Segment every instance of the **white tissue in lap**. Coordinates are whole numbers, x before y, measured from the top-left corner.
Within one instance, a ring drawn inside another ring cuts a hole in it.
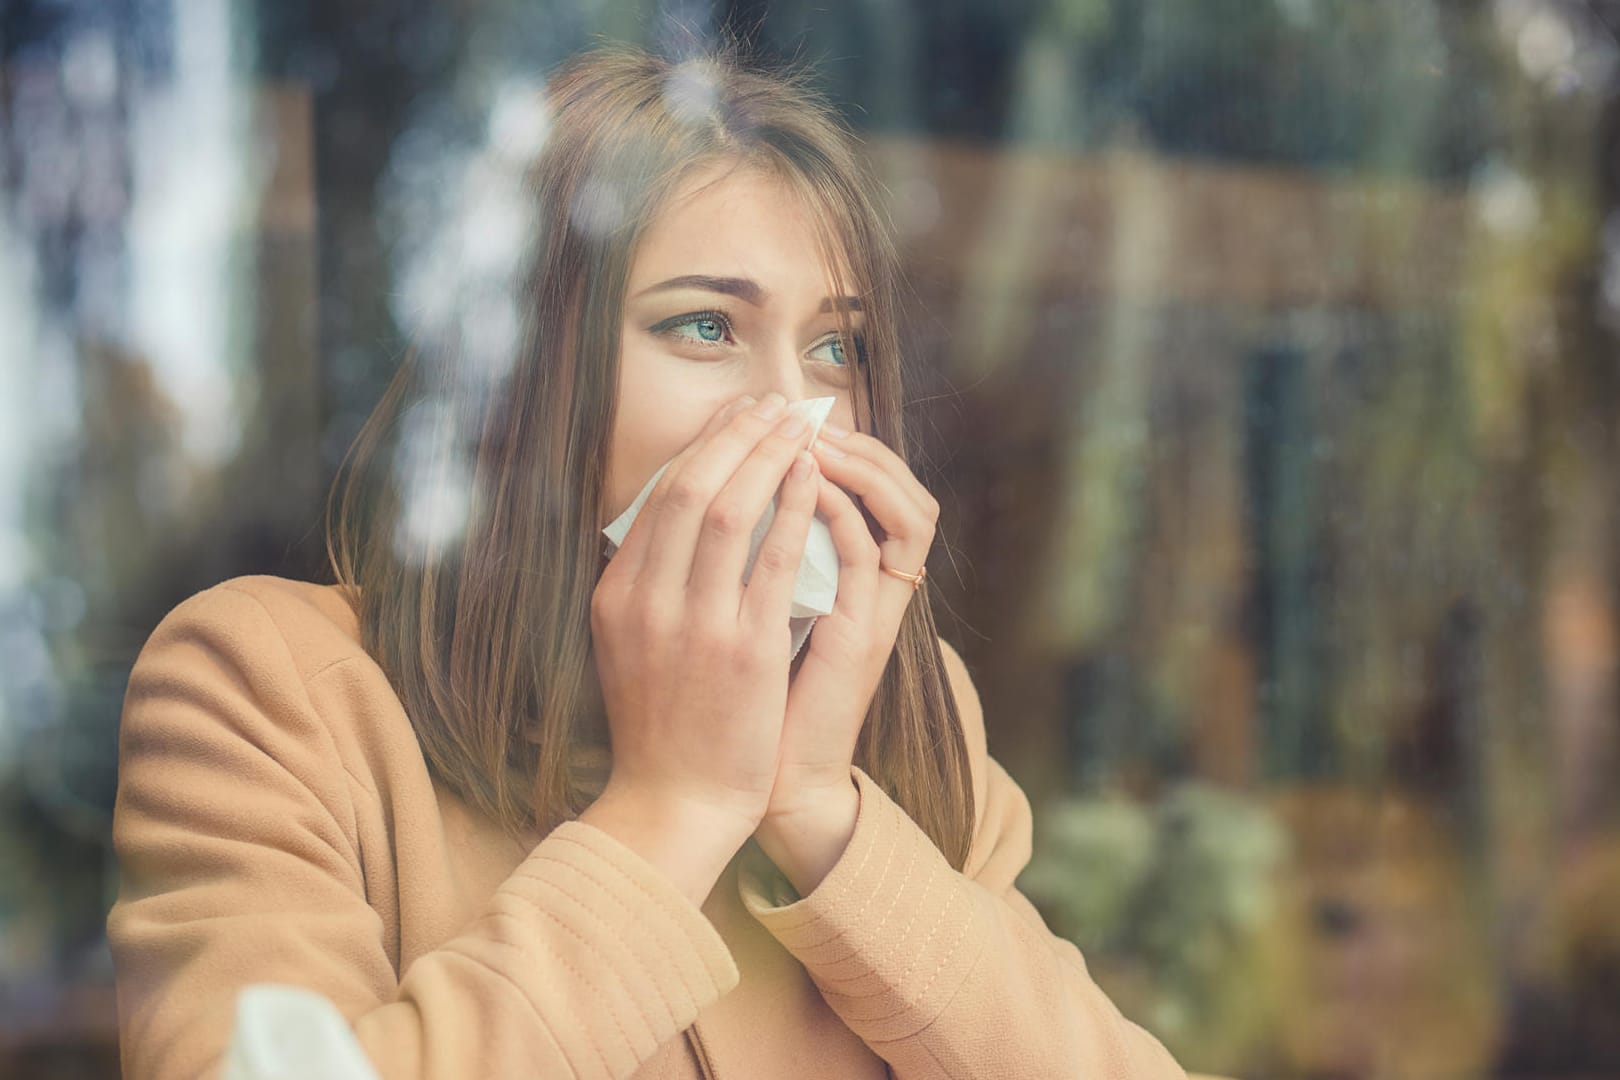
[[[238,994],[235,1025],[221,1072],[221,1080],[378,1080],[378,1076],[342,1014],[328,998],[312,990],[284,984],[260,983],[246,986]]]
[[[812,520],[795,584],[790,611],[793,651],[795,656],[809,633],[815,617],[831,612],[836,594],[838,559],[836,548],[826,523],[818,513]],[[668,466],[667,462],[657,470],[625,511],[603,530],[617,550],[653,488]],[[803,415],[810,422],[813,441],[836,401],[832,396],[791,403],[787,411]],[[759,549],[774,517],[776,502],[774,498],[753,530],[743,580],[749,579]]]

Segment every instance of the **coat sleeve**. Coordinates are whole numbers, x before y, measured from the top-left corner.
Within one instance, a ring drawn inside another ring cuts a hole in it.
[[[293,984],[332,1000],[384,1080],[459,1080],[468,1076],[625,1077],[692,1022],[700,1009],[736,985],[739,975],[725,944],[703,913],[649,864],[602,831],[578,821],[563,824],[536,845],[460,934],[396,974],[385,945],[383,921],[367,901],[355,825],[355,799],[366,790],[350,779],[323,719],[315,713],[289,642],[259,599],[226,583],[185,601],[159,625],[133,668],[121,724],[114,836],[121,890],[107,922],[118,996],[123,1074],[129,1080],[197,1080],[218,1075],[231,1032],[238,990],[257,982]]]
[[[738,882],[744,905],[805,967],[829,1005],[892,1069],[897,1080],[1055,1078],[1184,1080],[1185,1074],[1155,1038],[1123,1016],[1092,979],[1076,946],[1053,935],[1014,883],[1031,856],[1032,818],[1028,800],[1010,776],[986,751],[980,704],[959,658],[945,650],[974,768],[977,825],[965,872],[955,871],[921,829],[863,770],[853,769],[861,800],[856,826],[847,849],[818,887],[801,900],[767,862],[758,859]]]

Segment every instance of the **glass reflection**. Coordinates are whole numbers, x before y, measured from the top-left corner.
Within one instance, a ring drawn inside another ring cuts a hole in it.
[[[191,592],[241,572],[320,578],[323,495],[362,420],[411,349],[455,349],[462,381],[408,412],[393,473],[409,510],[396,543],[425,554],[455,539],[470,509],[467,426],[522,355],[523,169],[549,132],[539,93],[550,65],[599,34],[657,45],[745,26],[763,49],[809,58],[868,139],[910,272],[913,424],[945,510],[935,573],[990,717],[991,749],[1036,802],[1036,855],[1022,883],[1054,927],[1080,944],[1104,988],[1197,1070],[1243,1075],[1597,1075],[1620,1066],[1616,687],[1615,336],[1620,330],[1620,182],[1614,174],[1619,17],[1598,1],[1055,0],[1031,4],[620,4],[580,0],[380,9],[343,0],[307,11],[245,0],[97,5],[20,0],[0,13],[0,1075],[116,1075],[116,1027],[101,923],[116,884],[108,844],[123,676],[158,617]],[[610,177],[574,213],[584,229],[616,213]]]

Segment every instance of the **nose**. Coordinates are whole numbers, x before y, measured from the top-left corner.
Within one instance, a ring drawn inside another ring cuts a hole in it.
[[[771,392],[781,394],[789,403],[803,399],[809,390],[809,383],[796,347],[791,340],[774,340],[756,348],[750,359],[750,371],[748,393],[757,398]]]

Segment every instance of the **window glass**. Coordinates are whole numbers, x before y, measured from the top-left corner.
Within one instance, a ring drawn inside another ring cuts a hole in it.
[[[859,133],[883,190],[909,282],[902,329],[913,462],[943,508],[928,579],[942,635],[964,656],[983,701],[990,747],[1035,807],[1034,856],[1018,884],[1121,1008],[1196,1071],[1241,1076],[1599,1076],[1620,1067],[1620,706],[1617,689],[1620,259],[1619,8],[1606,0],[867,0],[833,5],[805,0],[490,0],[461,4],[191,0],[11,0],[0,22],[0,1074],[116,1076],[116,1018],[104,922],[118,885],[111,845],[121,699],[131,663],[160,617],[192,593],[240,573],[328,580],[321,517],[336,469],[407,350],[456,344],[470,364],[511,365],[522,336],[523,164],[547,137],[536,96],[559,60],[602,39],[669,49],[739,33],[763,56],[802,61]],[[444,480],[418,497],[424,530],[451,528],[468,494]]]

